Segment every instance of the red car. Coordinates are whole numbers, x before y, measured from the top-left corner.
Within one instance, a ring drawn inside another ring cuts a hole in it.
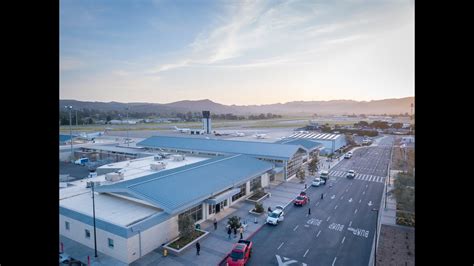
[[[251,256],[252,248],[253,243],[251,241],[243,240],[239,240],[234,246],[230,255],[227,259],[227,265],[230,266],[244,266],[247,262]]]
[[[299,196],[297,196],[297,197],[294,201],[294,205],[302,206],[306,204],[307,202],[308,204],[309,199],[306,194],[305,192],[301,192]]]

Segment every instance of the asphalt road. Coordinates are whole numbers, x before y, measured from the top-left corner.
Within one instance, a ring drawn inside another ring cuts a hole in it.
[[[285,211],[285,220],[276,226],[266,225],[252,238],[254,242],[254,251],[247,265],[368,265],[372,249],[377,213],[371,210],[380,204],[384,186],[383,182],[332,176],[329,182],[333,182],[333,186],[310,187],[307,192],[311,200],[309,206],[297,207],[289,204]],[[359,154],[341,163],[340,170],[352,167],[367,168],[364,173],[377,173],[379,177],[386,172],[390,155],[390,146],[366,147],[355,154]],[[311,215],[307,215],[309,207],[311,208]],[[320,199],[322,193],[324,193],[324,199]],[[384,167],[385,172],[378,171]],[[387,139],[387,144],[391,142]]]

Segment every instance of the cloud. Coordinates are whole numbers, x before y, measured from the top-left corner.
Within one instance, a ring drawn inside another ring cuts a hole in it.
[[[82,61],[78,59],[67,57],[61,57],[60,60],[60,71],[67,71],[80,69],[86,66],[86,64]]]

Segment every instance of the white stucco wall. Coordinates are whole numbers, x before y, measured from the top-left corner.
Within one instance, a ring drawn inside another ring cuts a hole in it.
[[[269,182],[269,177],[268,173],[266,173],[262,175],[261,178],[261,183],[262,187],[266,187],[268,186],[270,181]]]
[[[128,263],[127,239],[103,230],[96,227],[97,243],[97,249],[98,251],[115,258],[125,263]],[[93,226],[84,223],[74,219],[61,215],[60,216],[60,234],[65,236],[75,241],[80,243],[93,249],[94,247],[94,239]],[[112,248],[108,246],[108,238],[113,239],[114,243],[114,247]],[[89,230],[91,235],[89,239],[85,237],[85,229]],[[66,231],[66,227],[65,222],[68,221],[70,225],[70,229]]]
[[[140,254],[140,245],[141,247],[141,255],[142,257],[159,247],[163,244],[168,242],[177,237],[179,233],[178,230],[178,216],[176,215],[170,219],[141,232],[138,234],[128,239],[128,263],[132,262],[139,258]],[[141,245],[139,243],[141,237]]]

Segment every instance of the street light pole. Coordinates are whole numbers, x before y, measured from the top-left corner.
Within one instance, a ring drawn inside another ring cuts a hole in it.
[[[71,162],[73,159],[73,147],[72,130],[72,106],[65,106],[65,108],[69,110],[69,114],[70,130],[70,144],[71,148],[70,149],[71,153],[70,157],[71,155]]]
[[[130,142],[129,135],[129,124],[130,126],[129,119],[129,108],[128,106],[126,107],[127,113],[127,145],[128,147]]]
[[[95,205],[94,188],[95,184],[94,181],[91,181],[92,192],[93,210],[93,217],[94,235],[94,245],[95,257],[98,257],[97,252],[97,248],[96,231],[96,227],[95,210]]]

